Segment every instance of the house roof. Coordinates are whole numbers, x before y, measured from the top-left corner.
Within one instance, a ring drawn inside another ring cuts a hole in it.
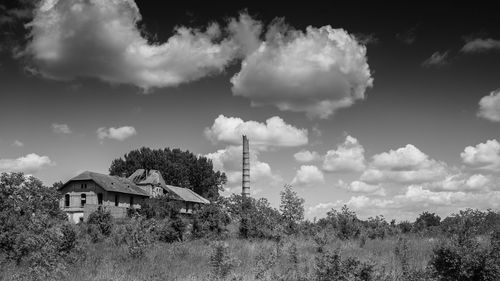
[[[177,196],[183,201],[199,203],[204,204],[208,204],[211,202],[210,201],[199,195],[195,192],[190,189],[186,188],[178,187],[177,186],[165,185],[164,188]]]
[[[149,195],[139,187],[132,181],[126,178],[117,177],[88,171],[86,171],[74,177],[64,184],[60,189],[64,188],[69,182],[85,180],[91,180],[93,181],[105,190],[110,192],[114,192],[130,194],[144,196],[149,197]]]
[[[160,186],[175,198],[175,199],[190,202],[205,204],[209,204],[211,202],[190,189],[169,185],[166,184],[160,172],[156,170],[151,170],[147,171],[143,169],[137,169],[128,179],[132,181],[138,185],[149,185]]]

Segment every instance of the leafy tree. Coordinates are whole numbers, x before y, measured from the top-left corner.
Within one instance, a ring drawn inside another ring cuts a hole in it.
[[[40,280],[61,279],[65,269],[65,264],[71,259],[67,258],[76,246],[76,233],[68,224],[66,215],[59,209],[59,200],[61,195],[55,188],[43,186],[40,180],[33,177],[26,177],[21,173],[1,173],[0,178],[0,256],[4,256],[8,260],[14,261],[18,264],[27,265],[26,278],[33,280]]]
[[[282,232],[280,224],[281,218],[280,212],[271,206],[267,199],[263,198],[257,199],[250,197],[245,197],[234,194],[225,201],[226,207],[233,221],[240,221],[239,231],[241,236],[245,238],[253,238],[278,239]]]
[[[167,184],[188,188],[209,199],[213,200],[218,197],[218,191],[222,189],[222,185],[226,183],[226,175],[218,171],[214,172],[211,160],[203,156],[198,156],[188,151],[183,151],[179,149],[172,149],[168,148],[162,149],[152,149],[144,147],[137,150],[133,150],[126,154],[121,158],[113,160],[109,170],[111,175],[115,175],[120,176],[124,174],[129,176],[138,169],[154,169],[160,171]]]
[[[426,211],[419,215],[419,216],[416,220],[413,226],[413,230],[416,232],[424,231],[428,231],[440,225],[441,221],[441,218],[437,215],[435,213],[431,213]]]
[[[192,232],[194,237],[219,236],[223,234],[227,231],[226,227],[231,221],[228,213],[223,206],[221,201],[217,201],[201,206],[193,216],[193,227]]]
[[[283,190],[280,194],[281,201],[280,204],[280,210],[285,230],[288,234],[296,233],[298,226],[299,222],[303,220],[304,216],[304,199],[299,197],[295,191],[293,190],[291,185],[285,185]]]
[[[357,238],[359,236],[361,229],[361,221],[357,217],[356,213],[348,208],[345,204],[340,211],[333,209],[327,213],[327,217],[318,222],[325,227],[331,227],[336,230],[338,238],[343,239]]]

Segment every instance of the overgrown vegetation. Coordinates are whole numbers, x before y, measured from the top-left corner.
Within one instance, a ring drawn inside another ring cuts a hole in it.
[[[39,180],[16,173],[4,174],[0,177],[0,280],[235,280],[400,280],[404,281],[425,280],[497,280],[500,275],[500,214],[492,210],[483,211],[467,209],[443,219],[432,213],[424,212],[413,222],[389,222],[381,215],[362,220],[349,207],[329,211],[325,218],[312,222],[303,220],[303,200],[288,185],[282,190],[280,210],[272,207],[266,199],[248,198],[236,195],[227,198],[219,197],[210,204],[202,206],[191,217],[180,214],[177,206],[166,198],[149,199],[140,210],[130,210],[128,219],[114,220],[105,208],[90,214],[85,223],[69,224],[58,206],[59,194],[54,187],[44,187]]]

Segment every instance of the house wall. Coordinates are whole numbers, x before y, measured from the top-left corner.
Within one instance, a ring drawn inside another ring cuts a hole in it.
[[[79,222],[81,219],[86,220],[89,214],[98,209],[98,194],[103,193],[103,199],[102,206],[109,210],[114,218],[122,218],[126,216],[126,209],[130,207],[130,198],[133,197],[133,203],[132,207],[139,208],[145,197],[129,194],[113,192],[108,192],[89,179],[88,181],[79,181],[71,182],[62,189],[60,190],[63,195],[59,203],[61,209],[66,212],[69,220],[75,223]],[[70,203],[69,207],[65,207],[65,195],[70,194]],[[86,201],[85,206],[81,206],[81,194],[86,194]],[[118,195],[118,206],[115,206],[115,195]]]
[[[98,205],[98,193],[103,193],[103,198],[105,198],[106,191],[92,181],[79,181],[71,182],[60,191],[64,194],[70,194],[70,203],[69,207],[73,209],[81,208],[81,194],[86,194],[86,204],[93,204]],[[60,200],[60,206],[62,209],[66,209],[65,202],[65,195]]]

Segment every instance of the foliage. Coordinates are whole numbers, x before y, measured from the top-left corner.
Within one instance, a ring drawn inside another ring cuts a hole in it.
[[[128,209],[133,213],[128,215],[139,215],[144,217],[147,219],[156,218],[154,219],[176,218],[179,214],[180,206],[166,196],[159,196],[161,197],[151,198],[145,199],[141,204],[141,208],[137,209]]]
[[[142,218],[138,217],[139,218],[133,218],[130,223],[127,224],[125,228],[126,230],[125,242],[127,246],[128,254],[133,258],[140,258],[144,257],[146,249],[151,243],[151,225]]]
[[[413,225],[412,231],[415,232],[421,232],[423,231],[428,232],[432,232],[435,228],[439,226],[441,222],[441,218],[437,215],[434,213],[426,212],[422,212],[417,218]]]
[[[352,238],[356,238],[360,235],[361,229],[361,221],[357,217],[354,211],[350,210],[345,204],[340,212],[333,209],[327,213],[327,218],[321,219],[318,223],[324,227],[329,228],[333,228],[336,232],[337,237],[343,240]]]
[[[372,280],[374,270],[374,266],[371,264],[363,262],[355,258],[351,257],[343,260],[338,252],[326,252],[316,257],[316,271],[315,273],[317,281],[347,281],[354,280],[359,281]]]
[[[233,257],[230,256],[228,249],[228,245],[223,242],[215,242],[212,246],[212,253],[210,257],[211,275],[213,278],[218,280],[227,277],[232,270],[238,265],[239,261]]]
[[[299,197],[295,191],[293,190],[291,185],[285,185],[283,190],[281,191],[280,196],[281,199],[279,208],[281,213],[283,226],[286,233],[288,234],[292,234],[297,232],[299,223],[303,220],[304,216],[304,199]]]
[[[217,201],[209,204],[203,205],[199,208],[193,216],[192,220],[193,224],[192,229],[192,233],[193,237],[197,238],[206,237],[220,237],[224,235],[227,231],[227,226],[231,221],[228,211],[224,207],[222,201]]]
[[[496,229],[500,229],[500,214],[489,210],[485,212],[479,210],[467,209],[465,210],[460,210],[458,214],[453,214],[450,216],[445,218],[441,223],[441,230],[448,235],[466,235],[464,236],[478,235],[491,234]]]
[[[110,212],[101,207],[95,211],[90,214],[87,221],[87,231],[90,236],[93,242],[97,242],[101,241],[104,237],[108,237],[112,233],[112,229],[114,224],[113,219]]]
[[[113,160],[109,170],[111,175],[116,175],[120,176],[124,174],[129,176],[138,169],[154,169],[159,171],[165,180],[167,184],[189,188],[206,198],[213,200],[218,197],[218,191],[222,189],[222,185],[226,183],[226,175],[218,171],[214,172],[211,160],[203,156],[198,156],[188,151],[183,151],[179,149],[172,149],[168,148],[162,149],[152,149],[143,147],[137,150],[133,150],[126,154],[121,158]]]
[[[231,216],[232,221],[240,221],[239,230],[241,238],[254,238],[277,239],[281,236],[282,229],[280,224],[281,216],[279,212],[275,208],[271,207],[269,202],[264,198],[257,199],[233,194],[225,203],[226,208]]]
[[[33,177],[26,177],[21,173],[2,173],[0,177],[0,254],[19,265],[28,267],[26,271],[18,277],[30,280],[52,280],[61,278],[64,274],[67,263],[71,260],[67,257],[72,254],[77,245],[76,234],[72,226],[66,224],[66,215],[60,211],[59,204],[60,195],[55,188],[43,186],[40,180]]]
[[[438,280],[448,281],[455,280],[460,280],[469,281],[467,280],[490,281],[496,280],[500,274],[500,264],[499,243],[500,234],[497,232],[492,235],[490,247],[485,247],[478,242],[474,237],[456,236],[449,241],[440,245],[434,249],[430,264],[433,274]]]

